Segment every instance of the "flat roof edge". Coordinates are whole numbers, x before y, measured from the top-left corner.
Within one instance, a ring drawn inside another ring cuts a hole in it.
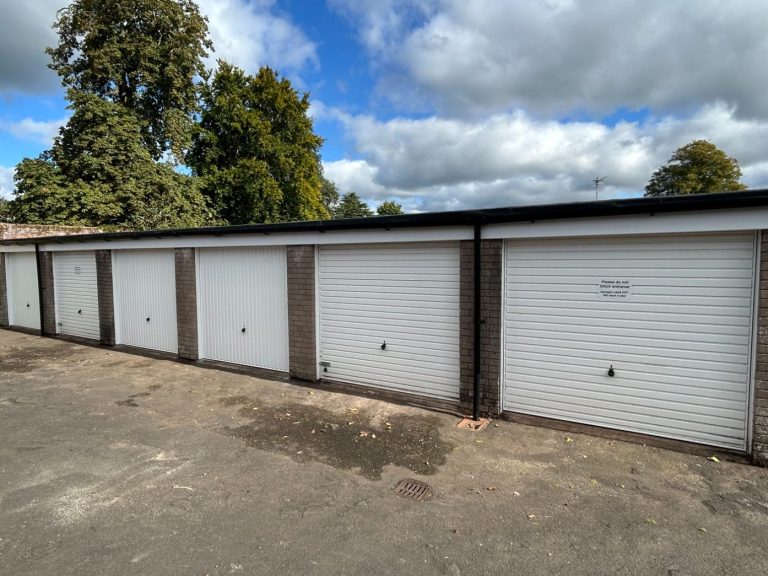
[[[768,188],[738,192],[664,197],[617,199],[587,202],[537,205],[391,216],[379,216],[351,219],[296,222],[141,231],[116,232],[1,240],[0,245],[20,245],[40,243],[84,243],[94,241],[127,240],[193,236],[218,236],[242,234],[263,234],[301,232],[319,232],[406,228],[464,226],[573,218],[586,218],[709,210],[726,210],[768,206]]]

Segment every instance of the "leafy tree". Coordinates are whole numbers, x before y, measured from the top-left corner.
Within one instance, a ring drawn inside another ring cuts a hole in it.
[[[52,60],[49,67],[58,73],[65,87],[84,93],[93,94],[127,109],[138,119],[143,141],[152,158],[158,160],[168,149],[180,158],[182,149],[188,143],[192,125],[192,115],[197,109],[197,87],[194,79],[205,71],[202,59],[212,46],[207,36],[207,22],[193,0],[73,0],[70,5],[59,11],[54,25],[59,37],[58,47],[46,49]]]
[[[695,140],[677,150],[666,164],[655,171],[646,188],[646,197],[738,191],[747,188],[740,182],[741,172],[738,162],[711,143],[705,140]]]
[[[333,214],[337,207],[340,199],[340,194],[337,187],[334,182],[331,181],[324,177],[322,177],[321,186],[321,192],[322,202],[329,215]]]
[[[9,222],[11,221],[11,203],[6,199],[0,196],[0,223]]]
[[[208,216],[203,197],[190,177],[177,173],[170,164],[155,162],[144,145],[140,120],[125,107],[106,101],[95,95],[70,90],[68,95],[73,113],[66,126],[61,129],[52,148],[36,159],[25,159],[17,166],[15,174],[16,189],[12,209],[15,221],[31,223],[111,226],[144,229],[202,225]]]
[[[342,196],[340,201],[333,215],[333,219],[338,219],[364,217],[372,216],[373,214],[367,204],[354,192],[348,192]]]
[[[377,215],[381,216],[392,215],[400,215],[405,214],[400,204],[392,200],[389,200],[382,203],[377,209]]]
[[[220,217],[231,224],[317,219],[329,216],[322,195],[323,181],[319,155],[322,139],[314,133],[311,119],[307,114],[309,103],[308,94],[299,95],[285,78],[280,79],[272,69],[263,66],[255,76],[248,75],[238,68],[224,61],[219,61],[219,66],[212,78],[208,78],[202,90],[202,110],[199,127],[187,158],[194,174],[203,179],[203,191]]]

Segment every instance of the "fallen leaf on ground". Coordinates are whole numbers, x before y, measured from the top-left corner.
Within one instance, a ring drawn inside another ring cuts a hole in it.
[[[720,462],[719,458],[718,458],[715,456],[710,456],[708,459],[708,460],[713,462],[718,463]]]
[[[649,518],[647,519],[645,519],[645,523],[651,525],[656,525],[657,523],[655,519]]]
[[[365,431],[361,431],[359,434],[360,437],[365,437],[369,436],[369,432]]]
[[[527,517],[530,521],[531,520],[536,518],[535,514],[529,514],[528,513]]]
[[[703,532],[701,533],[706,533],[708,529],[701,527],[697,529],[699,530],[697,531]]]
[[[573,441],[573,439],[567,436],[566,436],[564,440],[567,443],[572,443]]]

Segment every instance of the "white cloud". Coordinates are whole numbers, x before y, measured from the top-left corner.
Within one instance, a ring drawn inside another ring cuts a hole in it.
[[[67,118],[58,119],[47,121],[40,121],[29,118],[25,118],[21,120],[13,122],[0,120],[0,130],[11,134],[17,138],[36,142],[48,146],[52,145],[54,138],[58,134],[59,128],[66,123]]]
[[[389,51],[405,38],[411,27],[423,21],[435,9],[435,0],[326,0],[329,6],[346,17],[355,25],[359,39],[368,49],[377,53],[378,58],[385,58]]]
[[[56,11],[66,3],[61,0],[37,0],[33,2],[5,2],[0,18],[0,87],[0,93],[9,92],[47,93],[59,90],[59,82],[57,74],[46,67],[50,58],[44,53],[45,48],[56,44],[57,38],[51,26],[56,17]]]
[[[768,121],[748,120],[737,117],[734,108],[723,103],[703,107],[687,120],[668,116],[651,119],[644,123],[621,122],[612,127],[595,122],[565,123],[536,119],[520,111],[475,121],[433,117],[419,120],[399,118],[384,122],[365,116],[336,115],[343,123],[361,158],[325,163],[325,174],[344,191],[354,190],[373,204],[394,196],[412,210],[442,210],[553,202],[589,200],[594,198],[593,178],[607,176],[601,198],[640,194],[654,170],[667,161],[676,149],[694,139],[708,139],[739,160],[744,172],[744,181],[751,187],[768,187],[768,164],[764,156],[764,143],[768,141]]]
[[[378,9],[366,12],[356,0],[334,0],[354,21],[371,56],[389,69],[379,89],[404,108],[420,101],[423,108],[465,117],[522,108],[537,114],[610,113],[620,107],[637,108],[649,107],[656,112],[689,111],[712,101],[724,101],[737,106],[739,114],[748,117],[768,117],[768,99],[764,98],[768,37],[764,31],[765,3],[752,0],[678,2],[555,0],[543,2],[500,2],[496,0],[441,0],[385,1]],[[396,18],[391,15],[398,10],[419,14],[420,18]]]
[[[262,65],[269,65],[280,70],[296,71],[307,65],[318,66],[316,47],[297,26],[292,23],[289,17],[277,10],[275,0],[199,0],[200,11],[209,17],[209,30],[216,52],[207,60],[210,67],[214,66],[216,58],[224,58],[249,72],[254,72]],[[57,36],[51,26],[56,18],[56,11],[67,4],[67,0],[40,0],[13,3],[8,0],[4,2],[0,23],[0,92],[48,93],[60,90],[59,76],[47,68],[50,59],[44,52],[46,47],[57,45]]]
[[[14,189],[13,174],[14,176],[14,168],[4,166],[0,165],[0,198],[10,199],[12,197],[12,193]]]
[[[249,2],[245,0],[199,0],[200,9],[209,19],[209,30],[215,51],[208,60],[208,66],[213,67],[217,58],[223,58],[250,73],[256,73],[260,66],[268,65],[280,71],[287,70],[296,71],[308,65],[318,66],[316,47],[296,25],[292,23],[288,17],[276,11],[274,0],[261,0]]]

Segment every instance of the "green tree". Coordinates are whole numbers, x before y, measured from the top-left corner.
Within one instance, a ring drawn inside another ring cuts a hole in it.
[[[298,95],[287,79],[278,77],[272,69],[263,66],[255,76],[248,75],[238,68],[220,60],[218,69],[202,88],[202,109],[199,126],[186,160],[194,174],[202,178],[204,192],[221,218],[231,224],[319,219],[329,216],[322,197],[323,179],[319,156],[322,139],[314,133],[312,120],[308,115],[309,101],[308,94]]]
[[[333,215],[333,219],[338,219],[364,217],[372,216],[373,214],[367,204],[354,192],[348,192],[342,196],[340,201]]]
[[[12,217],[11,216],[11,203],[6,199],[0,196],[0,223],[10,222]]]
[[[188,143],[193,123],[192,115],[197,109],[197,87],[194,79],[205,71],[202,60],[212,46],[207,35],[207,22],[193,0],[74,0],[67,7],[59,11],[54,25],[59,37],[58,46],[46,49],[52,60],[49,67],[58,73],[65,87],[84,93],[92,94],[124,107],[137,117],[145,146],[153,159],[158,159],[169,149],[178,157]]]
[[[17,167],[15,173],[16,190],[11,212],[16,221],[31,223],[112,226],[138,229],[180,227],[202,225],[208,217],[203,197],[191,177],[177,173],[170,164],[155,162],[144,145],[140,120],[128,109],[94,95],[70,90],[68,95],[73,113],[66,126],[61,129],[52,148],[36,159],[24,159]]]
[[[340,199],[340,194],[337,187],[334,182],[331,181],[323,176],[321,183],[321,194],[322,202],[329,215],[333,214],[337,207]]]
[[[403,215],[404,213],[402,206],[398,203],[392,200],[389,200],[382,203],[377,209],[377,215],[381,216],[392,215]]]
[[[739,191],[747,188],[740,182],[741,172],[737,160],[731,157],[711,143],[705,140],[695,140],[677,150],[666,164],[655,171],[647,186],[645,196],[649,197]]]

